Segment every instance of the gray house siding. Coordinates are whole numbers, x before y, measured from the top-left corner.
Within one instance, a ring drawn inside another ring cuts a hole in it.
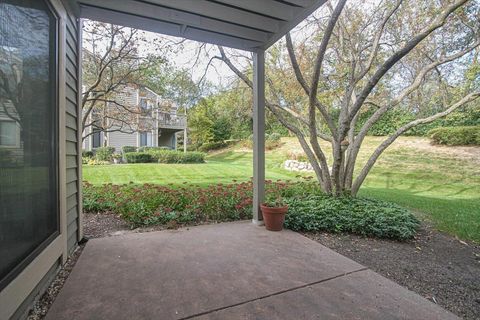
[[[81,236],[79,227],[80,223],[80,208],[79,204],[80,200],[80,190],[81,186],[79,159],[81,156],[79,145],[79,121],[78,117],[79,87],[79,72],[78,67],[79,63],[79,23],[75,17],[70,14],[67,14],[65,35],[66,39],[66,64],[66,89],[65,93],[66,101],[65,114],[66,124],[65,140],[66,146],[66,195],[67,225],[67,245],[69,253],[75,248],[78,241]]]
[[[113,131],[108,133],[108,137],[107,141],[109,146],[114,147],[116,152],[120,154],[122,146],[138,146],[137,144],[138,142],[137,133],[126,133],[117,131]]]

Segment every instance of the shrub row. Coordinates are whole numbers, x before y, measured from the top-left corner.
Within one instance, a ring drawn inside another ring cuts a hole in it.
[[[203,187],[187,184],[180,187],[147,184],[139,186],[132,183],[125,185],[109,185],[95,186],[85,183],[84,188],[83,207],[86,212],[115,212],[134,227],[146,226],[159,224],[173,227],[180,224],[196,224],[211,221],[230,221],[251,218],[252,206],[252,181],[239,183],[220,184]],[[282,196],[289,205],[285,226],[293,230],[306,231],[348,232],[362,235],[404,240],[413,236],[419,224],[414,215],[407,210],[391,203],[371,199],[351,198],[338,198],[328,197],[322,194],[317,184],[308,177],[301,181],[266,181],[267,195],[274,190]]]
[[[480,126],[467,126],[463,127],[445,127],[437,128],[430,130],[428,134],[432,140],[434,144],[457,145],[480,145]]]
[[[164,150],[152,149],[145,152],[133,152],[125,153],[124,156],[128,163],[149,163],[153,162],[164,163],[204,163],[205,154],[200,152],[185,152],[170,150]]]

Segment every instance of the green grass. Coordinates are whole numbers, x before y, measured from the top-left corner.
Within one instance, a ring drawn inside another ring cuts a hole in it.
[[[478,153],[465,153],[465,148],[429,146],[427,139],[408,137],[403,137],[381,156],[365,183],[359,195],[390,201],[414,210],[421,218],[430,220],[438,229],[452,234],[464,239],[480,242],[480,155],[480,148],[467,150],[473,150]],[[248,180],[252,175],[252,152],[235,147],[208,156],[205,164],[180,164],[176,165],[158,164],[131,164],[100,166],[83,166],[83,179],[94,184],[110,183],[121,184],[130,182],[179,185],[185,182],[201,185]],[[294,179],[298,174],[286,171],[282,167],[286,151],[300,148],[294,138],[286,138],[281,148],[266,153],[266,179]],[[367,157],[380,142],[382,137],[368,137],[360,153],[358,169],[366,161]],[[329,146],[324,144],[323,148],[329,151]]]

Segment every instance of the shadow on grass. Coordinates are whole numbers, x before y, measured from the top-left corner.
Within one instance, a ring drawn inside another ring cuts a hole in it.
[[[370,188],[366,187],[361,190],[359,195],[393,202],[419,213],[421,219],[427,218],[437,229],[457,236],[462,239],[472,240],[480,244],[480,198],[463,199],[450,197],[451,198],[419,195],[414,191],[392,189]]]

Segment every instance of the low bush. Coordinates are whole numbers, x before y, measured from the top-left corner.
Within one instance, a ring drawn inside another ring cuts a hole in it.
[[[137,150],[138,149],[134,146],[123,146],[121,150],[122,152],[122,154],[130,153],[132,152],[136,152]]]
[[[361,235],[402,240],[408,239],[414,236],[419,225],[419,221],[410,211],[392,203],[372,199],[344,197],[340,198],[329,197],[322,195],[315,195],[313,196],[290,198],[286,200],[289,206],[289,211],[286,217],[285,226],[290,229],[297,231],[325,231],[339,233],[352,233]]]
[[[151,154],[143,152],[132,152],[128,153],[125,153],[124,156],[128,164],[129,163],[148,163],[153,162],[153,158]]]
[[[115,212],[134,227],[146,226],[159,224],[169,226],[204,223],[211,221],[215,222],[251,219],[253,184],[249,182],[220,184],[203,187],[188,184],[178,187],[147,184],[139,186],[132,183],[125,185],[109,185],[96,186],[86,183],[84,185],[83,207],[86,212]],[[286,217],[285,226],[295,231],[313,231],[346,232],[369,236],[404,240],[412,237],[419,225],[419,221],[409,211],[391,203],[371,199],[353,198],[338,198],[328,197],[322,194],[318,185],[310,176],[301,181],[266,181],[266,191],[268,195],[275,190],[290,206]]]
[[[198,146],[198,151],[203,152],[207,152],[212,150],[216,150],[227,147],[228,145],[226,142],[222,141],[219,141],[215,142],[209,142],[202,144],[199,148]]]
[[[91,165],[91,166],[96,165],[108,165],[112,163],[109,161],[99,160],[95,158],[82,158],[82,164]]]
[[[433,143],[437,144],[454,145],[480,145],[480,126],[466,126],[464,127],[445,127],[437,128],[430,130],[428,134],[431,139]]]
[[[92,158],[94,157],[94,153],[93,151],[83,150],[82,151],[82,157],[85,158]]]
[[[205,154],[200,152],[186,152],[170,150],[153,150],[148,152],[151,156],[153,162],[164,163],[204,163]]]
[[[113,147],[100,147],[95,149],[95,156],[96,160],[101,161],[110,161],[112,160],[112,156],[115,151],[115,148]]]
[[[269,134],[265,134],[265,149],[268,150],[272,150],[277,148],[281,146],[281,135],[277,133],[273,133]],[[243,140],[241,144],[243,145],[241,146],[251,149],[253,146],[253,135],[251,135],[248,140]]]
[[[154,147],[144,146],[138,148],[138,152],[147,152],[151,151],[168,150],[173,150],[169,147],[165,146]]]
[[[307,162],[309,161],[307,155],[302,151],[287,151],[285,155],[287,160],[293,160],[301,162]]]

